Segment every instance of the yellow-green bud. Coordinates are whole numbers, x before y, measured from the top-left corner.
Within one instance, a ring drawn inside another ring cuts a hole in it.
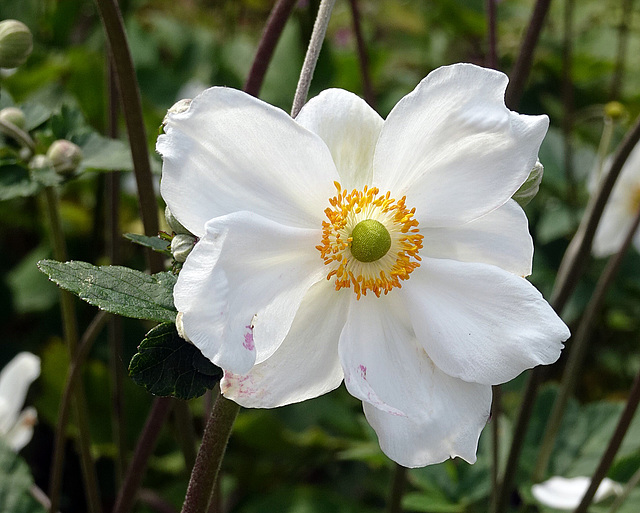
[[[32,35],[28,27],[20,21],[9,19],[0,22],[0,68],[15,68],[23,64],[31,53],[33,46],[33,40]]]
[[[544,170],[543,165],[538,161],[537,161],[528,178],[513,196],[513,199],[522,207],[528,204],[536,195],[538,193]]]
[[[21,130],[24,130],[26,123],[26,119],[24,114],[22,110],[16,107],[8,107],[0,110],[0,120],[11,123]]]
[[[189,254],[192,250],[196,242],[196,238],[192,235],[186,234],[178,234],[173,237],[171,243],[171,252],[174,259],[178,262],[184,262]]]
[[[623,104],[619,102],[615,101],[610,101],[612,102],[607,103],[604,108],[604,115],[612,120],[617,120],[621,118],[626,114],[626,110]]]
[[[351,252],[354,257],[361,262],[373,262],[381,258],[387,253],[391,246],[391,238],[389,233],[385,226],[377,220],[369,219],[359,222],[353,229],[351,235],[352,240],[351,245]]]
[[[53,164],[55,171],[61,174],[69,174],[75,171],[78,166],[81,162],[83,157],[81,149],[75,144],[67,140],[62,139],[60,140],[54,141],[47,151],[47,157],[50,158]]]

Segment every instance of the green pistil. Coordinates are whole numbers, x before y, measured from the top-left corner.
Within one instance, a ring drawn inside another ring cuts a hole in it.
[[[375,220],[369,219],[360,222],[355,226],[351,234],[352,240],[350,249],[353,256],[358,260],[362,262],[373,262],[381,258],[387,253],[391,246],[391,238],[389,233],[383,224]]]

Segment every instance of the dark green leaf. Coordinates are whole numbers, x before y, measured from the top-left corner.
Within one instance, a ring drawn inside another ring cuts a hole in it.
[[[155,251],[165,253],[170,255],[170,245],[169,241],[163,239],[158,236],[154,237],[131,233],[128,233],[123,236],[133,242],[140,245],[151,248]]]
[[[40,189],[40,185],[30,179],[29,172],[27,169],[18,165],[9,165],[0,167],[0,201],[8,200],[19,197],[27,197],[36,194]]]
[[[166,323],[155,327],[147,335],[138,348],[138,353],[133,356],[129,368],[130,375],[134,382],[148,390],[152,394],[162,396],[173,396],[185,400],[201,396],[208,389],[212,389],[222,376],[222,371],[203,356],[197,348],[179,336],[173,324]]]
[[[173,288],[177,278],[169,272],[164,272],[153,275],[148,275],[139,271],[119,266],[104,266],[98,267],[85,262],[73,261],[63,263],[50,260],[43,260],[38,263],[39,269],[50,277],[49,278],[61,287],[77,295],[86,302],[112,313],[128,317],[164,322],[171,322],[175,320],[176,312],[173,303]]]
[[[0,511],[4,512],[19,513],[44,513],[45,509],[32,496],[30,491],[33,484],[33,480],[29,467],[21,457],[15,453],[0,439]]]

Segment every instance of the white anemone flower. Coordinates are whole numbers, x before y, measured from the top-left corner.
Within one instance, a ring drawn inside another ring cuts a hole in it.
[[[578,507],[589,487],[591,482],[591,478],[582,476],[570,478],[566,478],[559,476],[555,476],[544,482],[532,486],[532,494],[537,501],[546,506],[557,509],[569,510],[573,510]],[[596,503],[601,501],[612,495],[617,495],[621,494],[623,490],[622,485],[608,478],[604,478],[598,487],[593,502]]]
[[[40,359],[32,353],[26,352],[21,352],[12,359],[0,372],[0,438],[16,452],[23,448],[31,439],[33,434],[33,428],[37,419],[36,410],[32,407],[27,407],[21,412],[29,386],[40,375]]]
[[[605,257],[619,251],[625,238],[632,226],[635,217],[640,207],[640,143],[633,149],[623,167],[610,195],[594,237],[592,252],[597,257]],[[634,236],[633,245],[640,252],[640,230]],[[610,166],[612,159],[608,160],[606,168]],[[592,193],[596,184],[592,184]]]
[[[382,450],[393,460],[407,467],[425,466],[457,455],[474,463],[479,435],[490,414],[491,385],[510,380],[529,367],[555,362],[570,332],[537,290],[523,277],[531,273],[533,246],[524,212],[511,198],[531,172],[548,125],[547,116],[524,116],[508,110],[504,103],[506,75],[464,63],[434,70],[383,119],[360,98],[343,90],[331,89],[310,100],[294,120],[281,110],[237,90],[215,87],[195,98],[187,111],[169,114],[156,148],[164,158],[161,192],[173,215],[199,239],[181,271],[173,293],[185,336],[225,372],[220,388],[225,396],[246,407],[274,407],[313,398],[338,387],[343,379],[349,392],[363,402],[364,413],[377,434]]]

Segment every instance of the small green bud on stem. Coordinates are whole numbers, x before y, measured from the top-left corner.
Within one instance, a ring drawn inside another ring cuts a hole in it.
[[[56,172],[63,174],[72,174],[77,168],[83,159],[82,151],[77,145],[67,140],[61,139],[54,142],[49,148],[46,155],[51,161]]]
[[[9,19],[0,22],[0,68],[15,68],[23,64],[31,53],[33,46],[33,38],[29,28],[20,21]]]

